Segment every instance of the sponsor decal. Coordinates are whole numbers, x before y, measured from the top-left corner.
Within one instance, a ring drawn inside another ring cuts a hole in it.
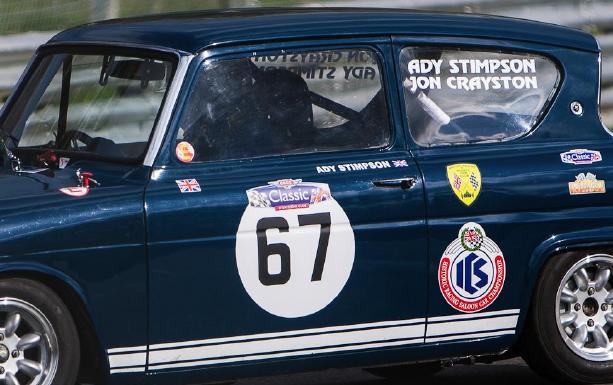
[[[181,180],[175,180],[176,183],[181,193],[186,193],[201,192],[201,188],[197,180],[195,179],[183,179]]]
[[[59,169],[63,169],[69,164],[70,160],[70,158],[64,157],[60,157],[59,160],[58,167]]]
[[[587,172],[589,173],[581,173],[576,176],[576,180],[573,182],[569,182],[568,185],[570,195],[578,195],[598,193],[606,193],[605,180],[598,180],[594,174]]]
[[[236,260],[238,272],[244,288],[253,301],[265,311],[276,316],[288,318],[303,317],[318,312],[330,304],[343,289],[352,271],[355,251],[354,233],[346,213],[333,197],[328,184],[307,182],[297,179],[281,179],[246,191],[248,201],[236,234]]]
[[[189,163],[193,160],[195,155],[195,151],[192,145],[189,142],[183,141],[178,143],[175,150],[177,159],[184,163]]]
[[[89,191],[89,187],[74,186],[76,187],[67,187],[59,189],[59,191],[67,195],[75,197],[81,197],[87,195]]]
[[[592,150],[584,149],[574,149],[567,152],[561,153],[560,156],[563,163],[579,165],[590,164],[602,161],[602,157],[600,152]]]
[[[372,170],[405,167],[409,167],[407,160],[394,160],[390,161],[375,161],[367,162],[347,163],[332,165],[327,165],[317,166],[316,169],[317,173],[325,173],[348,172],[357,171]]]
[[[487,237],[482,227],[478,223],[470,222],[462,226],[457,237],[445,250],[439,264],[438,277],[440,290],[447,303],[459,312],[470,313],[481,311],[491,305],[498,297],[503,289],[506,273],[506,266],[503,254],[497,244],[491,239]]]
[[[277,210],[284,210],[302,208],[307,208],[312,205],[330,199],[331,195],[328,185],[320,183],[303,183],[301,179],[284,179],[271,182],[268,185],[257,187],[247,190],[247,195],[250,205],[254,207],[271,207]]]
[[[453,191],[459,200],[467,206],[470,206],[477,198],[481,190],[481,176],[479,168],[474,164],[465,163],[461,164],[455,164],[447,166],[447,175],[449,183]]]

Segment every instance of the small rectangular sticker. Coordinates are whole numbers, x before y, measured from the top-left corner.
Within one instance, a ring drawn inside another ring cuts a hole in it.
[[[188,193],[201,192],[201,188],[197,180],[195,179],[184,179],[180,180],[175,180],[176,183],[179,188],[181,193]]]
[[[599,193],[605,193],[606,191],[605,180],[598,180],[594,174],[588,172],[587,174],[581,173],[576,176],[576,180],[573,182],[569,182],[568,185],[570,195],[579,195]]]

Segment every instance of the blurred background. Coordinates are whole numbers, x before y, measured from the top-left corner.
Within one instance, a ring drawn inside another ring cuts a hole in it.
[[[473,13],[483,13],[531,19],[564,25],[585,30],[597,36],[603,51],[602,86],[601,109],[604,121],[609,127],[613,127],[613,0],[342,0],[316,1],[300,0],[88,0],[0,0],[0,106],[17,80],[33,51],[58,31],[80,24],[105,19],[164,12],[214,8],[277,6],[347,6],[392,7]]]

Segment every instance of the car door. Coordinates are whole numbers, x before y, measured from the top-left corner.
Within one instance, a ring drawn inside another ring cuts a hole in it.
[[[426,238],[422,179],[405,145],[404,135],[395,123],[396,113],[389,102],[395,89],[386,82],[393,69],[384,58],[390,47],[381,40],[347,41],[337,46],[330,43],[296,43],[277,48],[247,47],[204,59],[197,69],[175,132],[170,134],[146,192],[150,288],[150,324],[149,371],[207,368],[239,363],[252,364],[264,361],[412,346],[422,343],[426,308]]]
[[[429,314],[426,343],[463,343],[456,352],[460,354],[472,349],[465,341],[486,341],[486,349],[493,351],[507,347],[515,340],[531,294],[538,254],[558,243],[562,234],[606,225],[606,219],[601,215],[608,199],[605,184],[611,175],[601,160],[610,150],[610,136],[603,128],[594,109],[584,113],[576,107],[597,105],[597,54],[537,45],[441,38],[435,42],[396,38],[396,46],[403,85],[407,123],[413,142],[413,152],[424,175],[428,213],[430,260]]]

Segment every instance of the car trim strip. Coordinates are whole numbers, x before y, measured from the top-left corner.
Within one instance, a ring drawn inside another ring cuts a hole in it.
[[[149,146],[143,162],[144,166],[152,166],[158,153],[166,133],[173,112],[190,63],[194,56],[192,55],[180,57],[174,77],[167,94],[164,105],[154,129],[154,132]]]
[[[503,330],[491,332],[476,333],[455,335],[450,336],[434,337],[426,338],[426,343],[430,343],[450,341],[469,339],[478,339],[490,337],[494,337],[506,335],[515,335],[515,329],[509,329],[507,330]]]

